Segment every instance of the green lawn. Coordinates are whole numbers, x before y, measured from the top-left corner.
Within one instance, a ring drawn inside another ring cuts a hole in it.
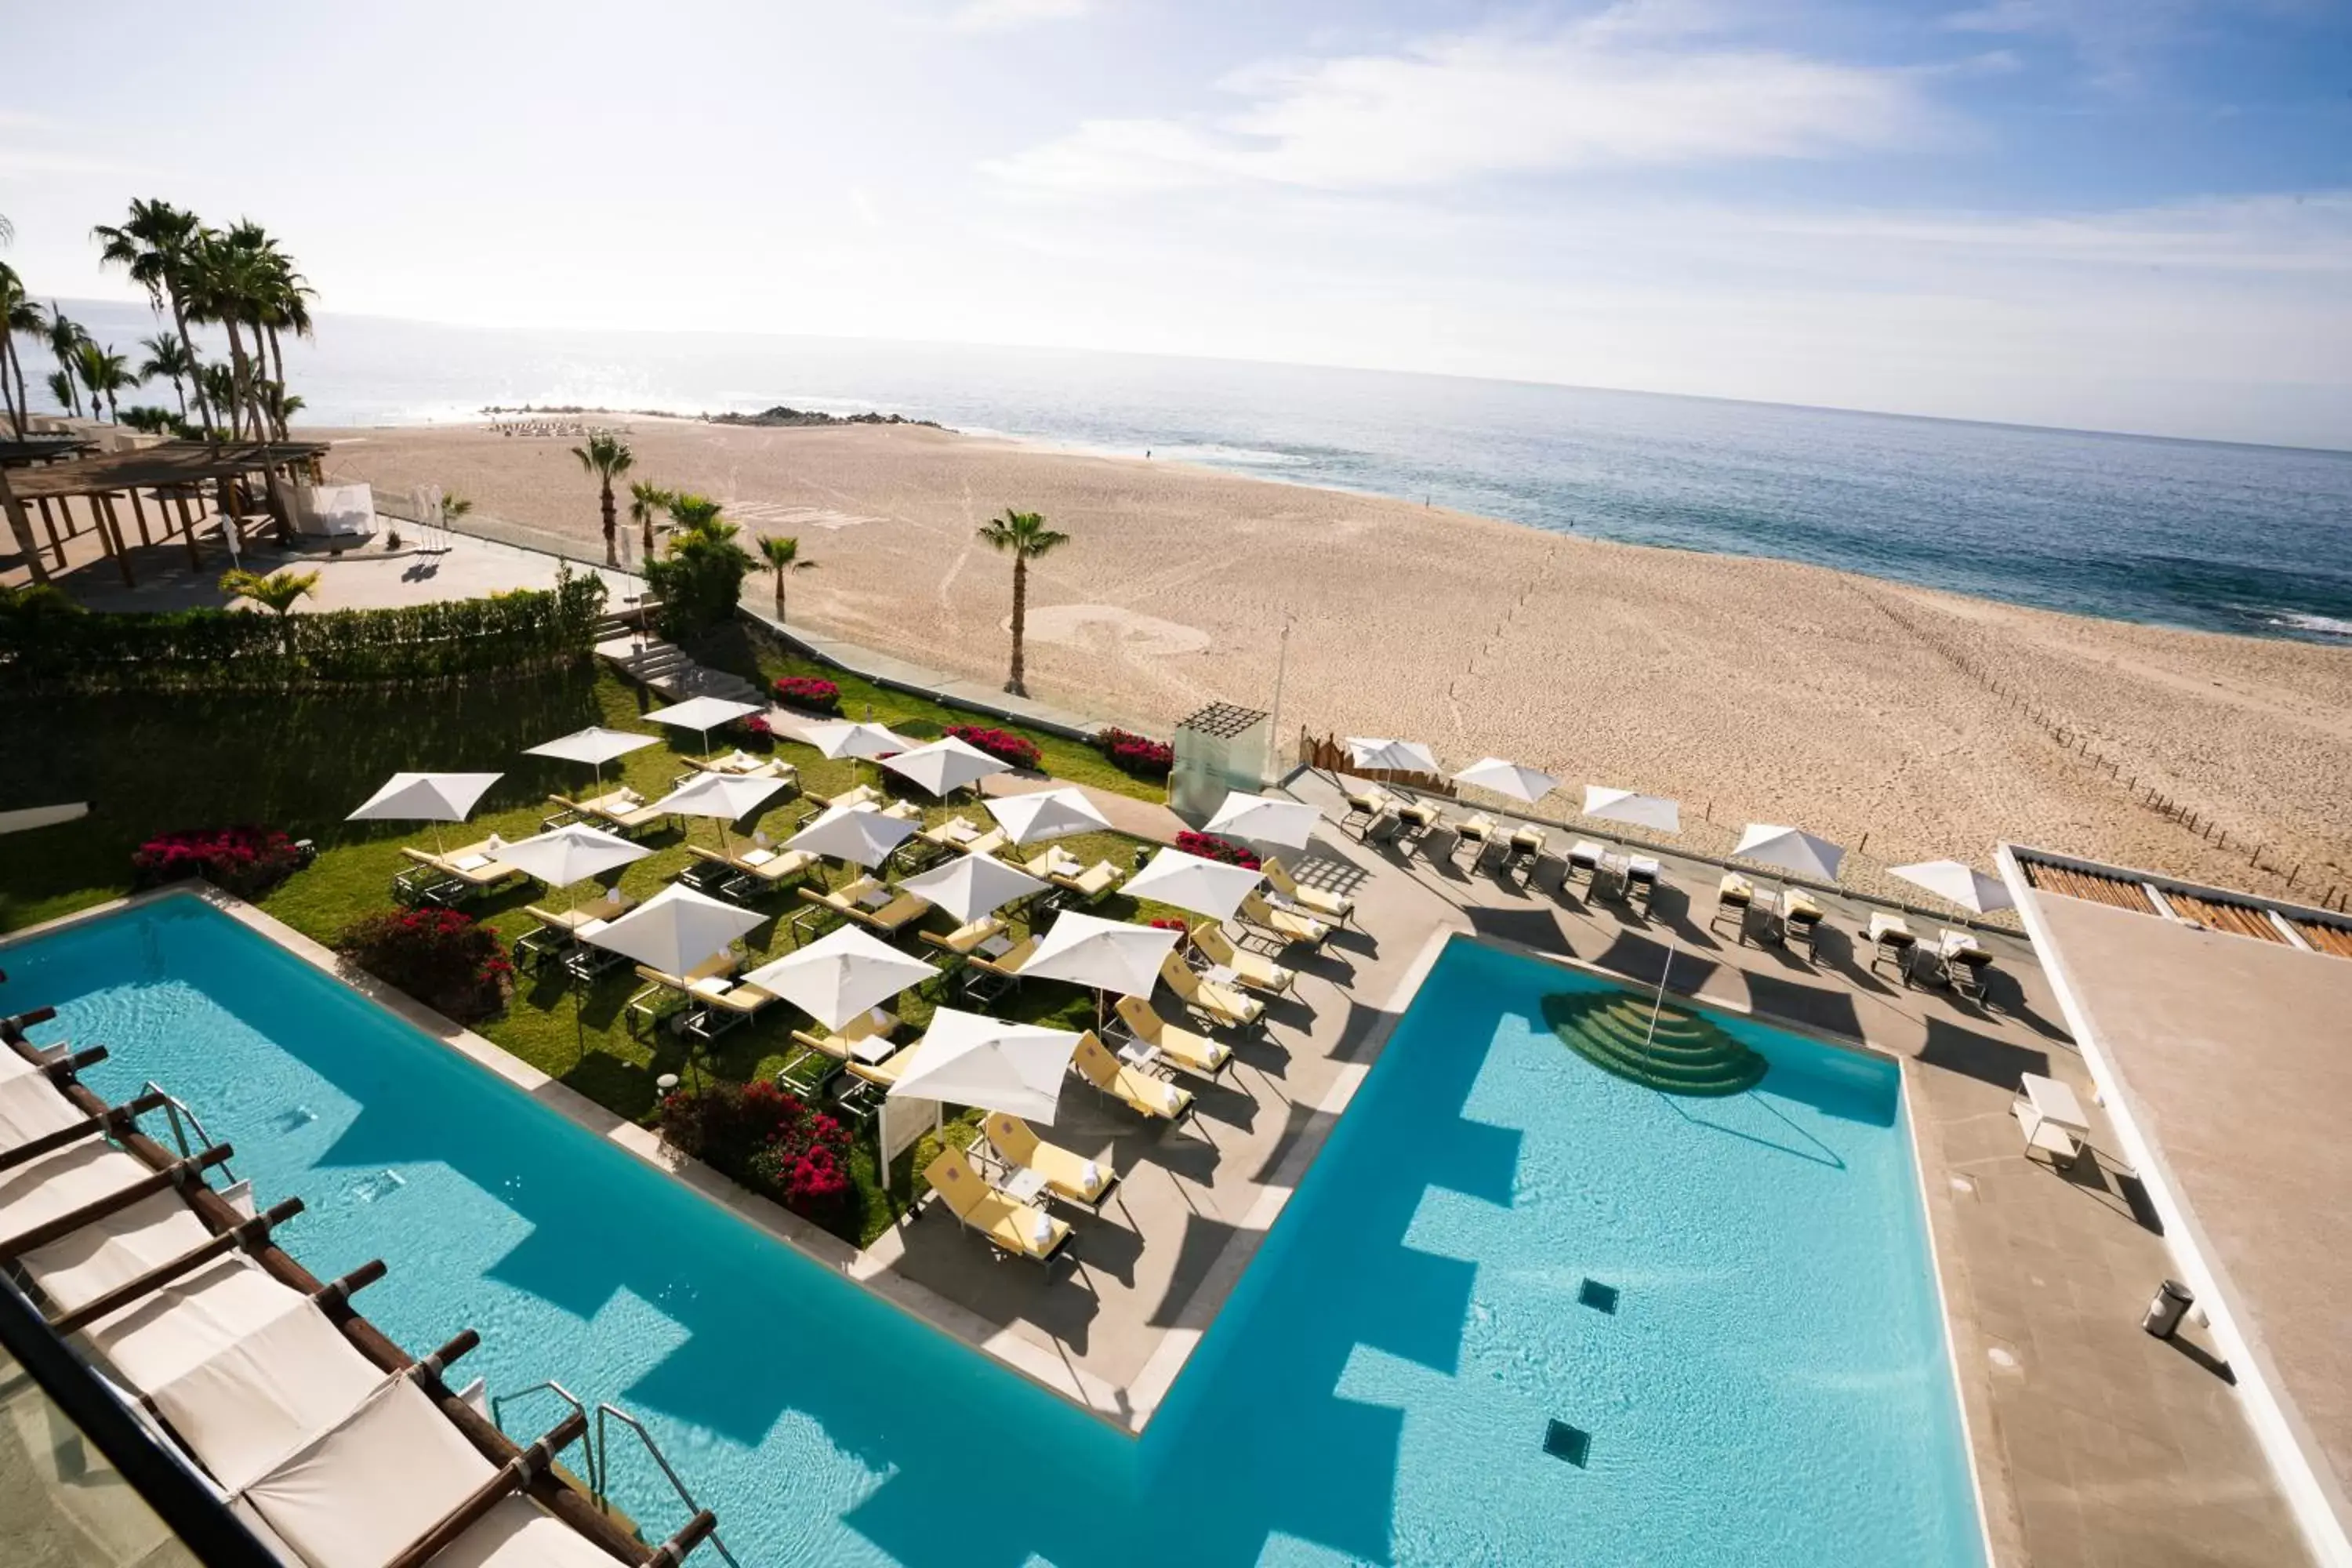
[[[586,793],[590,769],[522,755],[521,749],[590,723],[654,732],[638,716],[656,700],[614,677],[587,671],[486,686],[288,697],[111,696],[0,702],[0,726],[18,741],[0,755],[0,803],[91,802],[89,819],[0,840],[0,930],[18,928],[126,892],[131,851],[147,837],[172,829],[255,823],[317,840],[320,856],[262,901],[265,910],[327,944],[356,916],[388,907],[402,845],[434,842],[424,825],[347,824],[341,819],[396,770],[504,771],[470,823],[444,830],[451,846],[496,831],[511,840],[540,831],[548,792]],[[787,1005],[734,1029],[688,1061],[681,1039],[666,1030],[633,1034],[624,1014],[636,977],[625,967],[576,996],[562,979],[524,974],[506,1014],[476,1026],[489,1039],[626,1118],[646,1120],[662,1072],[748,1079],[777,1072],[795,1052],[789,1033],[803,1018]],[[714,842],[716,825],[698,820],[644,840],[656,853],[625,868],[619,885],[642,899],[691,863],[687,842]],[[1092,994],[1044,981],[1023,986],[997,1011],[1008,1017],[1082,1026],[1093,1021]],[[685,765],[667,737],[604,769],[652,797],[667,792]],[[804,790],[829,795],[877,773],[873,763],[834,763],[790,742],[779,749],[799,770]],[[548,895],[535,885],[480,900],[473,909],[509,941],[535,924],[523,907]],[[893,1216],[866,1144],[859,1161],[856,1240],[869,1241]],[[789,893],[765,906],[775,918],[751,931],[746,945],[764,956],[786,951],[781,922],[805,906]],[[1066,840],[1073,854],[1131,865],[1141,844],[1105,832]],[[944,710],[880,691],[874,710],[894,722]],[[741,830],[788,831],[805,806],[782,800]],[[1114,895],[1096,911],[1111,918],[1146,919],[1177,912]],[[909,1039],[925,1025],[937,995],[919,994],[900,1006]],[[1101,763],[1091,749],[1059,742],[1049,763],[1072,753]],[[897,1192],[908,1196],[910,1158],[902,1161]],[[981,810],[927,807],[929,820]],[[933,930],[954,924],[934,910]]]

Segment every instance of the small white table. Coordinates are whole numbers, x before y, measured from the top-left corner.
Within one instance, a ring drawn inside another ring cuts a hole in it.
[[[1237,972],[1230,966],[1221,965],[1213,965],[1202,972],[1202,977],[1214,984],[1229,986],[1236,984],[1238,978]]]
[[[1137,1068],[1147,1068],[1158,1059],[1160,1053],[1157,1046],[1139,1038],[1132,1038],[1117,1052],[1119,1060]]]
[[[1022,1204],[1035,1205],[1043,1196],[1046,1188],[1046,1180],[1041,1173],[1028,1167],[1013,1166],[1003,1180],[997,1184],[997,1190],[1008,1198]]]

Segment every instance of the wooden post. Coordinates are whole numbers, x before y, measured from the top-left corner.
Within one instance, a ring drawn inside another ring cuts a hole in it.
[[[189,503],[189,499],[184,491],[175,491],[171,498],[180,519],[182,534],[193,570],[202,571],[203,563],[194,533],[195,519]]]
[[[142,537],[142,547],[152,546],[152,542],[143,508],[138,490],[135,487],[127,491],[134,514],[135,521]]]
[[[66,557],[55,516],[50,510],[47,497],[37,498],[43,523],[50,542],[50,547],[56,557],[58,568],[62,571],[66,564]]]
[[[29,518],[7,479],[5,470],[0,468],[0,510],[5,510],[6,521],[34,584],[47,584],[49,580],[48,573],[39,557],[39,546],[32,529]]]
[[[125,587],[135,587],[135,580],[110,495],[98,494],[90,498],[99,520],[99,531],[117,562]]]

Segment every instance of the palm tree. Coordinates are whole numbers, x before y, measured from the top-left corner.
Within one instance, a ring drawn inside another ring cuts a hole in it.
[[[139,384],[129,370],[127,357],[86,338],[77,347],[72,369],[89,393],[92,417],[96,417],[102,399],[110,420],[120,423],[118,394]]]
[[[203,383],[193,376],[197,359],[189,327],[196,246],[204,229],[194,215],[162,201],[133,199],[126,223],[120,226],[99,226],[92,234],[101,244],[101,264],[121,265],[148,292],[152,306],[160,312],[168,305],[195,391],[199,415],[209,430],[216,423]]]
[[[276,264],[256,243],[260,232],[248,223],[227,234],[200,229],[194,243],[186,279],[189,320],[222,325],[226,334],[230,352],[228,425],[231,435],[240,435],[248,421],[254,439],[266,439],[268,433],[255,364],[247,349],[245,328],[253,328],[255,349],[263,347],[258,322],[263,302],[276,287]]]
[[[79,395],[74,379],[64,368],[48,373],[45,384],[50,395],[62,410],[72,411]]]
[[[180,416],[184,423],[187,414],[186,382],[194,375],[194,363],[182,340],[170,335],[159,334],[142,340],[141,346],[147,353],[137,373],[142,382],[161,378],[169,380],[173,386]]]
[[[5,392],[13,377],[13,396],[7,400],[14,433],[21,439],[30,410],[21,356],[13,341],[18,333],[37,337],[45,335],[47,324],[46,313],[26,292],[20,277],[12,268],[0,263],[0,392]]]
[[[1008,510],[1002,517],[994,518],[978,531],[978,540],[1001,552],[1010,552],[1013,559],[1013,583],[1011,629],[1012,643],[1010,674],[1003,690],[1015,696],[1027,696],[1024,680],[1025,618],[1028,563],[1068,542],[1067,534],[1049,529],[1041,514]]]
[[[88,339],[86,331],[64,314],[54,300],[48,310],[47,333],[49,349],[58,365],[66,390],[60,398],[61,405],[69,415],[80,416],[81,406],[75,377],[75,368],[80,344]],[[48,385],[54,394],[59,384],[59,377],[52,377]]]
[[[630,486],[631,500],[629,510],[631,520],[641,527],[642,556],[649,561],[656,552],[654,527],[656,515],[667,511],[674,497],[673,492],[646,481],[632,481]]]
[[[702,496],[688,493],[675,493],[668,498],[667,510],[675,526],[682,534],[714,534],[722,539],[731,539],[737,531],[733,525],[720,521],[721,503]],[[676,550],[680,541],[673,541],[672,549]]]
[[[293,654],[289,619],[299,600],[313,595],[321,573],[315,570],[304,574],[283,570],[266,576],[253,571],[239,569],[225,574],[218,581],[219,591],[232,598],[245,598],[273,612],[278,616],[281,648],[289,658]]]
[[[628,446],[608,432],[591,436],[584,446],[571,449],[584,469],[599,478],[603,538],[606,546],[608,566],[618,564],[616,511],[614,481],[634,466],[634,456]]]
[[[760,552],[766,563],[774,573],[774,598],[776,616],[780,622],[786,618],[785,582],[788,574],[814,568],[816,562],[800,557],[798,537],[762,536],[759,541]]]

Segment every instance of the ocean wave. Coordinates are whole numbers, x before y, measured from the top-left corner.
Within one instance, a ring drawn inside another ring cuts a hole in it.
[[[1213,443],[1176,445],[1153,448],[1154,455],[1176,459],[1248,467],[1300,467],[1309,465],[1314,459],[1299,453]]]
[[[2262,614],[2260,618],[2269,625],[2334,637],[2352,638],[2352,621],[2330,616],[2303,612],[2279,611]]]

